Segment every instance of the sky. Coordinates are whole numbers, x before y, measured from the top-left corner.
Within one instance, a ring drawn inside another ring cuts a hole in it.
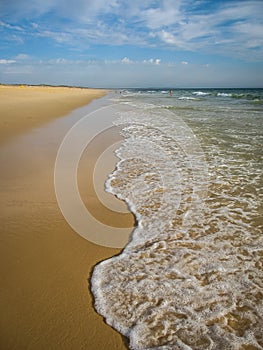
[[[202,87],[263,87],[263,0],[77,0],[0,0],[0,83],[68,85],[109,88],[130,87],[169,87],[173,88]]]

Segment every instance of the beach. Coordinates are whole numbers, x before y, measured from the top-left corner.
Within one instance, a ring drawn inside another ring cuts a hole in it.
[[[126,350],[129,342],[130,349],[162,349],[172,350],[176,348],[203,349],[262,349],[262,343],[262,151],[262,89],[174,89],[171,97],[169,90],[130,89],[122,92],[72,88],[1,86],[2,94],[0,110],[2,123],[0,150],[1,178],[0,182],[1,248],[1,286],[0,349],[101,349]],[[121,246],[114,243],[121,240],[125,248],[108,248]],[[75,198],[82,198],[85,211]]]
[[[89,278],[94,266],[100,261],[119,253],[120,249],[108,248],[94,244],[78,235],[68,224],[62,215],[57,204],[53,181],[54,165],[58,148],[66,132],[82,114],[81,110],[71,118],[70,112],[85,105],[105,95],[106,91],[101,90],[60,87],[2,86],[0,88],[0,129],[1,195],[0,207],[1,217],[1,271],[2,281],[1,286],[0,349],[55,349],[107,349],[122,350],[126,349],[121,335],[104,323],[103,318],[96,313],[93,307],[93,299],[89,287]],[[89,198],[93,198],[91,205],[101,218],[107,218],[108,211],[95,200],[93,190],[85,188],[85,163],[79,173],[80,189],[83,178],[83,195],[86,199],[85,205],[89,205]],[[133,227],[133,216],[129,213],[123,220],[123,226]],[[91,151],[95,158],[100,146],[95,144]]]
[[[11,137],[22,133],[32,128],[41,126],[56,117],[63,116],[76,108],[80,107],[87,104],[95,98],[103,96],[103,92],[99,90],[95,89],[74,88],[66,87],[38,86],[31,86],[19,85],[15,86],[7,85],[0,85],[1,116],[0,125],[0,141],[1,143]]]

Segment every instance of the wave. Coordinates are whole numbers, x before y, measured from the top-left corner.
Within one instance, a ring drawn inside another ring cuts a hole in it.
[[[263,99],[261,90],[234,90],[234,89],[223,91],[225,90],[218,90],[212,89],[208,91],[204,91],[200,90],[196,91],[190,90],[192,89],[187,90],[173,89],[173,98],[181,100],[198,101],[207,100],[211,102],[215,98],[220,98],[225,101],[228,99],[242,100],[246,100],[251,102],[260,104]],[[155,98],[170,97],[169,90],[153,89],[143,90],[145,89],[137,90],[124,90],[122,93],[122,97],[131,97],[136,99],[138,97],[145,98],[143,97]]]
[[[217,93],[216,96],[221,97],[232,97],[233,94],[231,93]]]
[[[177,116],[171,112],[160,108],[144,110],[140,108],[131,108],[125,112],[120,112],[116,125],[122,126],[122,131],[125,141],[116,153],[119,159],[116,170],[107,179],[107,190],[128,203],[131,210],[136,216],[138,223],[128,244],[120,255],[104,261],[95,267],[92,278],[92,288],[95,298],[95,306],[98,312],[105,317],[106,322],[130,339],[130,348],[135,350],[150,349],[168,350],[181,349],[238,349],[242,347],[262,349],[262,295],[263,291],[261,258],[263,253],[262,235],[254,231],[250,223],[251,213],[255,212],[257,201],[252,191],[249,196],[237,197],[237,191],[242,177],[242,186],[251,186],[253,182],[244,175],[236,176],[243,168],[237,159],[228,163],[234,173],[230,180],[223,177],[225,165],[215,149],[210,165],[207,163],[205,154],[192,130]]]
[[[198,96],[207,96],[212,94],[208,92],[206,92],[198,91],[195,91],[191,93]]]
[[[198,101],[202,99],[199,98],[186,96],[182,96],[177,99],[182,100],[189,100]]]
[[[260,101],[261,99],[262,98],[258,95],[253,94],[249,93],[217,93],[216,96],[221,97],[228,97],[236,99],[240,99]]]

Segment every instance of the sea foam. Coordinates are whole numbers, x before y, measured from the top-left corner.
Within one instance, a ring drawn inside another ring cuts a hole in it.
[[[105,317],[107,323],[130,339],[130,348],[135,350],[150,349],[171,350],[188,349],[263,349],[262,327],[263,301],[262,262],[263,252],[262,235],[251,225],[251,215],[256,212],[257,201],[254,195],[240,197],[235,171],[239,169],[239,164],[226,160],[222,163],[214,150],[213,157],[209,160],[209,154],[205,154],[192,130],[176,115],[167,110],[155,108],[137,108],[132,105],[127,111],[119,113],[116,124],[122,127],[122,133],[125,140],[116,153],[120,159],[114,172],[109,176],[106,186],[107,190],[128,203],[138,222],[129,242],[120,255],[104,261],[95,267],[92,278],[92,290],[95,297],[95,306],[98,312]],[[229,166],[233,174],[229,180],[224,177],[224,169]],[[248,185],[248,178],[243,174],[243,186]]]

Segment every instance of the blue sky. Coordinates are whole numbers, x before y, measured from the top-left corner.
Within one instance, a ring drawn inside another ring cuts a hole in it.
[[[263,0],[115,0],[5,0],[0,2],[0,83],[56,84],[76,85],[97,87],[263,87]]]

